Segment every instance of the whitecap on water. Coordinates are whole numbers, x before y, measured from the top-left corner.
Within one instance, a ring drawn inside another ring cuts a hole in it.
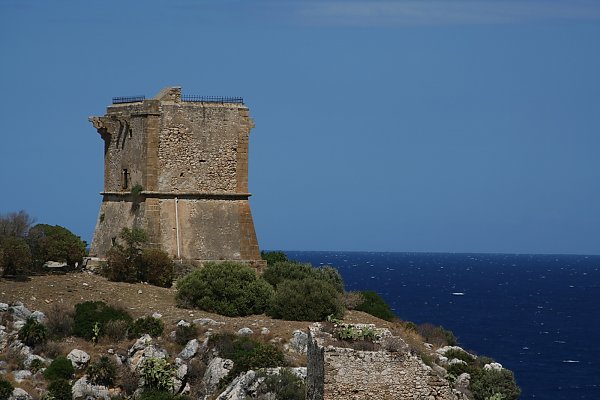
[[[578,360],[563,360],[562,363],[580,363],[580,361]]]

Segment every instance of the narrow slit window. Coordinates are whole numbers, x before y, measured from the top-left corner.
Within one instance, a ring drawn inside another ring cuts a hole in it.
[[[128,189],[129,183],[129,174],[128,169],[123,169],[122,185],[123,189]]]

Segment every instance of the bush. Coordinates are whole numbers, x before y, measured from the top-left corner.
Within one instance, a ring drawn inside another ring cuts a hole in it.
[[[170,256],[165,252],[159,249],[146,249],[141,252],[139,263],[140,267],[140,280],[159,287],[171,287],[174,279],[174,263]]]
[[[349,292],[345,292],[343,295],[343,304],[346,309],[350,310],[354,310],[358,306],[364,302],[364,298],[361,292],[356,291],[353,291]]]
[[[286,280],[303,280],[308,278],[312,278],[326,282],[332,285],[338,292],[343,293],[344,287],[343,281],[338,271],[334,267],[315,268],[308,264],[302,264],[291,261],[286,262],[279,262],[272,265],[268,266],[262,276],[262,278],[271,284],[275,288],[282,282]]]
[[[47,313],[46,312],[47,321],[46,325],[48,329],[49,338],[60,339],[70,336],[73,332],[74,320],[74,309],[59,303],[53,303]]]
[[[2,259],[3,276],[10,275],[19,276],[23,276],[28,274],[30,270],[32,259],[31,252],[27,243],[24,238],[13,236],[0,236],[0,248],[2,248],[3,260]]]
[[[268,310],[268,314],[274,318],[290,320],[307,321],[324,321],[329,315],[340,319],[343,314],[343,307],[340,298],[340,294],[332,284],[313,278],[307,278],[300,280],[287,280],[279,283],[274,297]]]
[[[44,372],[44,377],[49,380],[53,381],[62,379],[66,380],[71,379],[74,373],[74,368],[70,360],[63,356],[59,356],[51,362]]]
[[[390,307],[383,299],[383,298],[373,291],[362,291],[361,293],[364,301],[354,309],[365,312],[369,314],[387,321],[390,321],[396,317]]]
[[[137,338],[145,334],[148,334],[153,337],[158,337],[163,333],[164,327],[163,322],[159,319],[155,318],[151,316],[146,317],[138,318],[131,324],[128,330],[128,338]]]
[[[187,344],[191,340],[197,338],[198,334],[197,327],[193,324],[188,325],[178,325],[175,330],[175,342],[183,346]]]
[[[270,393],[274,394],[276,399],[295,400],[304,400],[306,388],[304,381],[290,370],[286,368],[280,370],[279,374],[267,375],[264,380],[257,389],[257,399],[272,399],[272,396],[267,397]]]
[[[143,230],[135,228],[131,229],[124,227],[120,234],[120,238],[123,244],[117,244],[112,247],[108,253],[107,262],[106,275],[109,280],[114,281],[130,282],[131,283],[139,281],[141,277],[140,271],[141,255],[142,251],[141,248],[143,244],[147,242],[148,238],[146,234]]]
[[[110,359],[106,356],[102,356],[99,361],[95,363],[91,363],[87,368],[87,373],[92,383],[98,385],[111,386],[114,382],[116,378],[117,374],[117,367],[115,362]]]
[[[47,330],[45,326],[39,322],[35,318],[29,317],[25,324],[19,331],[18,336],[19,340],[20,340],[28,346],[32,347],[36,345],[43,344],[47,341]]]
[[[176,368],[171,365],[167,360],[159,358],[147,358],[144,362],[141,369],[141,376],[144,378],[145,386],[150,389],[154,389],[160,391],[170,391],[173,387],[173,377],[176,372]]]
[[[34,222],[34,218],[30,217],[26,211],[22,210],[18,212],[13,212],[5,214],[0,214],[0,236],[25,237],[30,227]]]
[[[45,224],[38,224],[29,230],[27,239],[30,246],[35,267],[40,267],[47,261],[66,262],[70,267],[74,268],[76,263],[81,266],[86,252],[86,243],[69,230],[61,226],[53,226]]]
[[[267,252],[265,251],[261,251],[261,259],[267,261],[267,265],[270,266],[275,264],[279,262],[286,262],[290,261],[285,253],[281,251],[271,251]]]
[[[127,337],[128,330],[130,326],[130,322],[123,320],[110,320],[104,324],[102,332],[102,336],[103,336],[114,342],[119,342]]]
[[[211,344],[217,351],[220,357],[232,359],[234,363],[233,367],[226,377],[219,382],[219,387],[224,387],[242,372],[263,368],[285,366],[285,361],[283,353],[274,346],[270,344],[262,343],[247,337],[236,337],[230,334],[213,335],[210,340]]]
[[[179,305],[195,307],[209,312],[213,312],[231,317],[255,314],[260,314],[264,312],[273,294],[273,290],[268,283],[257,277],[253,269],[243,264],[231,262],[208,263],[202,268],[187,275],[177,283],[177,301]]]
[[[54,400],[72,400],[73,396],[72,395],[72,385],[68,381],[63,379],[59,379],[51,382],[48,387],[48,392]]]
[[[471,381],[469,387],[474,396],[474,400],[486,400],[494,395],[501,394],[503,400],[515,400],[519,398],[521,391],[515,381],[513,373],[509,370],[503,369],[499,371],[480,369],[472,374]]]
[[[12,394],[14,388],[10,382],[0,377],[0,400],[8,400]]]
[[[114,245],[109,251],[107,255],[107,266],[104,271],[107,279],[116,282],[124,282],[133,283],[138,282],[138,268],[135,262],[129,258],[127,253],[124,248],[118,245]]]
[[[92,340],[94,336],[94,327],[97,323],[100,328],[101,335],[103,333],[104,327],[107,322],[113,320],[118,320],[131,321],[132,318],[126,311],[112,307],[101,301],[86,301],[88,302],[79,303],[75,305],[74,327],[73,331],[74,335],[84,338],[88,340]]]
[[[451,331],[445,329],[441,326],[435,326],[429,323],[425,323],[417,326],[417,331],[422,337],[425,341],[432,344],[437,347],[447,346],[445,345],[453,346],[457,345],[457,339]]]

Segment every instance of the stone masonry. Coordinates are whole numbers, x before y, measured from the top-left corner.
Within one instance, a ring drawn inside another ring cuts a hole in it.
[[[310,326],[307,357],[307,400],[332,400],[336,399],[353,400],[457,400],[463,397],[455,393],[447,380],[439,376],[416,356],[406,351],[391,352],[386,350],[368,351],[356,350],[352,348],[338,347],[326,343],[331,340],[331,335],[321,331],[319,325]]]
[[[257,264],[262,264],[248,199],[248,144],[249,134],[254,125],[247,107],[237,99],[182,98],[179,86],[163,89],[154,99],[134,98],[115,99],[104,116],[89,118],[104,140],[104,184],[103,199],[89,256],[104,258],[124,227],[144,229],[148,234],[151,246],[163,249],[175,258],[197,263],[214,260],[234,260]]]

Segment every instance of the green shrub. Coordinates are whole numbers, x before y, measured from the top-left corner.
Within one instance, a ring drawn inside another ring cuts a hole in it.
[[[75,264],[82,265],[83,259],[86,253],[86,243],[69,230],[61,226],[53,226],[45,224],[38,224],[29,230],[27,239],[30,246],[35,266],[39,268],[47,261],[65,262],[71,268],[75,267]]]
[[[49,380],[53,381],[61,379],[67,380],[72,378],[74,373],[74,368],[70,360],[63,356],[59,356],[51,362],[44,372],[44,377]]]
[[[302,280],[312,278],[326,282],[332,285],[338,292],[343,293],[344,287],[343,281],[338,271],[334,267],[315,268],[308,264],[302,264],[291,261],[286,262],[278,262],[267,267],[262,276],[262,278],[271,284],[275,289],[282,282],[286,280]]]
[[[177,283],[177,301],[179,305],[198,308],[207,311],[233,317],[255,314],[260,314],[264,312],[273,294],[273,290],[269,284],[257,277],[253,269],[243,264],[231,262],[208,263],[202,268],[187,275]]]
[[[170,256],[165,252],[159,249],[144,249],[141,254],[139,262],[140,270],[140,280],[159,287],[171,287],[174,279],[174,263]]]
[[[361,291],[364,301],[354,309],[365,312],[369,314],[387,321],[390,321],[396,317],[389,305],[385,302],[381,296],[374,291]]]
[[[127,337],[128,330],[131,323],[125,320],[110,320],[103,325],[102,330],[102,336],[105,337],[111,341],[116,342],[123,340]]]
[[[72,385],[66,380],[62,379],[58,379],[51,382],[48,387],[48,392],[52,397],[53,399],[58,400],[72,400]]]
[[[234,363],[234,366],[226,377],[219,382],[219,387],[224,387],[242,372],[263,368],[285,366],[285,361],[283,353],[274,346],[270,344],[262,343],[247,337],[239,337],[229,334],[222,334],[220,335],[214,335],[210,340],[211,345],[215,348],[221,357],[232,359]]]
[[[141,276],[141,261],[142,245],[148,241],[147,234],[141,229],[136,228],[130,229],[124,227],[120,234],[121,243],[115,245],[108,251],[106,274],[107,278],[112,281],[130,282],[131,283],[140,281]]]
[[[445,345],[454,346],[458,344],[457,340],[453,333],[449,330],[444,329],[442,326],[436,326],[432,324],[428,323],[424,323],[417,326],[417,331],[427,343],[430,343],[437,347],[447,346]]]
[[[41,369],[45,367],[45,366],[44,362],[40,359],[38,358],[36,358],[32,360],[28,369],[34,374],[41,370]]]
[[[515,381],[513,373],[507,369],[503,369],[499,371],[480,369],[472,374],[469,388],[473,394],[475,400],[486,400],[494,395],[501,394],[504,400],[515,400],[519,398],[521,391]]]
[[[138,266],[135,260],[130,259],[125,249],[119,245],[114,245],[109,251],[107,255],[107,265],[104,272],[108,280],[116,282],[124,282],[133,283],[138,282]]]
[[[94,336],[94,327],[97,323],[100,328],[100,333],[102,336],[104,326],[108,321],[115,320],[121,320],[130,321],[133,319],[126,311],[112,307],[101,301],[86,301],[88,302],[79,303],[75,305],[74,325],[73,334],[91,341]]]
[[[97,362],[91,363],[87,368],[87,373],[92,383],[98,385],[111,386],[114,382],[116,378],[117,374],[117,366],[115,362],[106,356],[102,356]]]
[[[198,334],[198,330],[194,324],[188,325],[178,325],[175,330],[175,342],[183,346],[187,344],[191,340],[197,338]]]
[[[274,297],[268,310],[268,314],[274,318],[290,320],[307,321],[325,321],[329,315],[340,319],[343,314],[343,308],[339,293],[334,286],[330,283],[313,278],[306,278],[301,280],[287,280],[279,283]]]
[[[261,251],[261,259],[267,261],[267,265],[269,266],[279,262],[285,262],[290,261],[285,253],[281,251],[271,251],[267,252],[265,251]]]
[[[2,259],[3,272],[3,276],[9,275],[20,276],[24,276],[29,273],[32,261],[31,251],[27,243],[24,238],[13,236],[0,236],[0,248],[2,248],[3,260]]]
[[[153,337],[158,337],[163,333],[164,327],[162,320],[150,316],[140,318],[136,319],[130,326],[128,330],[128,334],[129,338],[137,338],[145,334],[148,334]]]
[[[276,399],[287,400],[304,400],[306,388],[304,381],[290,370],[286,368],[280,370],[280,374],[266,375],[264,380],[257,389],[258,399],[272,399],[266,396],[271,393],[274,394]]]
[[[476,370],[476,368],[469,364],[455,363],[453,364],[448,366],[447,370],[448,374],[452,375],[455,377],[457,377],[463,373],[469,373],[471,376]]]
[[[27,319],[27,320],[24,326],[19,330],[18,337],[21,341],[27,345],[32,347],[39,344],[44,344],[47,340],[47,328],[43,324],[38,322],[35,318],[31,317]]]
[[[13,385],[8,381],[0,377],[0,400],[8,400],[12,394],[12,393],[14,389]]]
[[[160,391],[171,391],[173,387],[173,377],[176,372],[176,368],[170,364],[167,360],[159,358],[149,358],[144,361],[141,370],[141,376],[144,378],[145,386],[150,389],[154,389]]]

